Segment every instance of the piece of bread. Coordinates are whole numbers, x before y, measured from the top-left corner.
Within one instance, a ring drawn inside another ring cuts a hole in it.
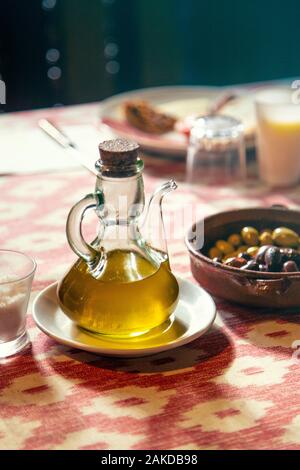
[[[176,122],[175,118],[171,116],[161,112],[151,106],[148,102],[141,100],[135,100],[133,101],[128,101],[124,104],[124,108],[125,116],[128,122],[134,127],[143,131],[147,133],[156,134],[162,134],[173,130]]]

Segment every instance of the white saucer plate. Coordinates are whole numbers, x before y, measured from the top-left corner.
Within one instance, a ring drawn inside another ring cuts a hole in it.
[[[181,346],[192,341],[206,333],[213,323],[216,316],[216,306],[210,295],[199,286],[177,277],[180,286],[179,303],[173,315],[173,322],[169,327],[157,334],[149,333],[142,336],[129,339],[113,339],[106,336],[88,334],[78,327],[66,316],[58,305],[57,292],[57,282],[49,286],[39,293],[33,304],[33,317],[36,324],[44,333],[58,342],[71,347],[95,353],[100,355],[124,357],[145,356],[155,354]]]

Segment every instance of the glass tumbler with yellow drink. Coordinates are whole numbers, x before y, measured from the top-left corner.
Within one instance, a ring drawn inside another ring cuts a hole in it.
[[[300,105],[295,98],[295,90],[281,87],[265,90],[258,93],[256,99],[257,135],[259,170],[260,178],[271,186],[278,187],[286,187],[294,185],[298,183],[300,179]]]

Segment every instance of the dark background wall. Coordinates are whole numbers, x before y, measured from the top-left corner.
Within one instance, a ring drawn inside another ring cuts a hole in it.
[[[7,90],[7,103],[1,111],[19,110],[39,107],[95,101],[121,91],[147,86],[187,84],[224,85],[299,76],[300,70],[300,1],[294,0],[132,0],[0,0],[0,77],[5,81]]]

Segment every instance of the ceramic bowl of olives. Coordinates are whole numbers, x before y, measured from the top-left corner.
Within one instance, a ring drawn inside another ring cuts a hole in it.
[[[195,241],[195,234],[203,225],[203,221],[198,222],[189,231],[186,238],[186,244],[189,250],[192,273],[196,280],[213,295],[233,302],[260,307],[283,308],[292,308],[300,306],[300,212],[280,207],[256,208],[227,211],[204,218],[204,245],[200,250]]]

